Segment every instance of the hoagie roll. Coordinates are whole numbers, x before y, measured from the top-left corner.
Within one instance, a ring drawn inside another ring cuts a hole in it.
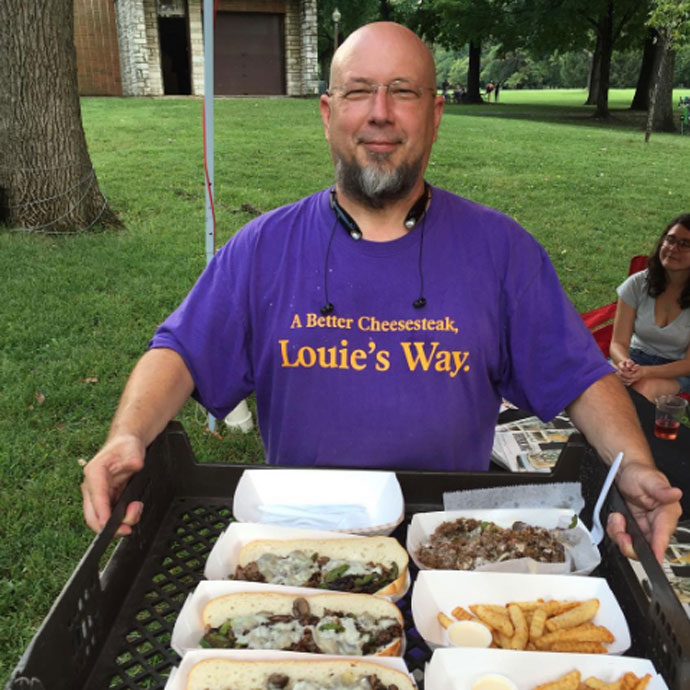
[[[408,554],[393,537],[361,537],[348,539],[293,539],[285,540],[259,539],[248,543],[241,548],[237,568],[234,575],[235,579],[295,586],[313,587],[331,590],[384,595],[398,595],[403,592],[406,582],[408,563]]]
[[[402,672],[367,660],[335,660],[331,659],[302,661],[241,661],[211,658],[198,663],[190,669],[185,690],[415,690],[415,685],[409,676]]]
[[[268,649],[340,655],[362,655],[390,656],[402,653],[403,619],[400,609],[388,600],[364,594],[328,593],[305,596],[275,592],[236,592],[211,599],[203,609],[202,619],[206,631],[200,643],[203,647],[237,649]]]

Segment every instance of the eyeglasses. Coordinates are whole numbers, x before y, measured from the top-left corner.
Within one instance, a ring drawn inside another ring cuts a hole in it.
[[[686,239],[679,239],[673,235],[666,235],[662,241],[671,247],[677,246],[680,252],[690,251],[690,240]]]
[[[419,86],[402,79],[396,79],[387,84],[383,84],[362,80],[356,80],[348,82],[346,84],[333,87],[329,90],[328,94],[333,96],[333,92],[338,92],[344,100],[351,102],[367,102],[373,99],[378,92],[379,88],[384,88],[393,101],[399,103],[411,103],[419,101],[425,91],[437,92],[435,88]]]

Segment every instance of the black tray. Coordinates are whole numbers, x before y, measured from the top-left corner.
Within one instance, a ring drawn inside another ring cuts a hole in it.
[[[95,538],[14,671],[4,690],[48,690],[163,689],[170,671],[180,660],[169,644],[177,613],[202,576],[206,558],[214,543],[231,518],[232,495],[246,465],[197,464],[186,436],[179,423],[171,423],[149,449],[144,470],[132,479],[104,531]],[[608,548],[601,574],[608,579],[625,612],[633,638],[632,654],[651,658],[673,690],[686,690],[689,686],[690,634],[685,634],[688,622],[658,566],[638,533],[636,544],[643,563],[651,562],[650,580],[655,583],[650,604],[627,563],[614,549]],[[578,481],[581,468],[593,495],[585,497],[590,508],[603,479],[604,467],[576,434],[569,442],[552,474],[492,472],[398,472],[408,517],[395,533],[404,545],[408,518],[415,512],[441,509],[443,491],[549,481]],[[405,618],[408,643],[405,660],[423,688],[423,667],[432,654],[412,625],[408,596],[399,602]],[[131,536],[120,541],[111,554],[109,547],[129,501],[142,499],[146,505],[141,521]]]

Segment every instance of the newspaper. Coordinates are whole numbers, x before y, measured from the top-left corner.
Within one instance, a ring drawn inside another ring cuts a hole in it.
[[[534,416],[499,425],[496,428],[491,459],[513,472],[529,471],[534,472],[551,472],[570,435],[578,431],[566,416],[561,415],[546,423]]]
[[[672,587],[686,614],[690,617],[690,520],[679,523],[671,539],[664,557],[663,569]]]
[[[671,538],[665,554],[662,569],[674,593],[678,599],[686,615],[690,618],[690,519],[678,523],[675,531]],[[648,576],[641,563],[637,560],[627,559],[636,575],[647,597],[651,599],[651,587]]]

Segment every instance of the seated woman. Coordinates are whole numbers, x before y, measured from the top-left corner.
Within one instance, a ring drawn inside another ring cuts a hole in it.
[[[610,350],[610,356],[624,385],[630,386],[652,401],[659,395],[690,392],[690,214],[684,214],[671,221],[664,231],[648,261],[648,269],[632,275],[617,288],[619,297]]]

